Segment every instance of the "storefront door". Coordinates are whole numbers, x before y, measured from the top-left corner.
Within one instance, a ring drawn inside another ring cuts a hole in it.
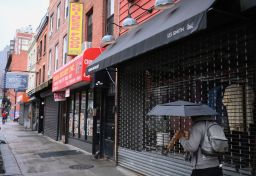
[[[115,129],[114,112],[114,95],[109,95],[111,96],[106,96],[105,103],[105,111],[104,126],[103,141],[104,155],[109,158],[111,158],[113,157],[114,149],[114,143]]]
[[[41,102],[37,102],[39,103],[38,107],[39,105],[39,113],[38,128],[38,133],[43,133],[44,129],[44,100],[39,101]]]
[[[60,140],[66,143],[65,139],[66,129],[66,123],[67,107],[67,101],[64,101],[60,103],[60,114],[59,127],[59,131],[58,140]]]

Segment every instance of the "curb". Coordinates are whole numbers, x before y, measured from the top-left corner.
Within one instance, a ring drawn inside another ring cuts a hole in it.
[[[5,171],[4,176],[22,176],[22,174],[19,166],[14,155],[13,154],[8,144],[0,144],[0,148],[3,162],[3,167]],[[0,136],[1,140],[5,141],[3,135]]]

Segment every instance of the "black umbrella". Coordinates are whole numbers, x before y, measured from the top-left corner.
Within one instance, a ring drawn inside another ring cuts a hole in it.
[[[207,105],[205,104],[188,102],[186,101],[179,101],[181,100],[173,102],[162,104],[156,105],[152,110],[147,113],[147,115],[152,116],[175,116],[183,117],[202,116],[210,116],[217,115],[218,113]]]
[[[163,104],[156,105],[152,110],[147,113],[147,115],[152,116],[168,116],[179,117],[180,122],[182,117],[209,116],[217,115],[218,113],[207,105],[205,104],[188,102],[186,101],[174,101],[176,102],[172,102]],[[172,149],[175,144],[175,140],[176,139],[172,138],[166,148],[165,154]],[[180,123],[180,130],[181,128],[181,121]]]

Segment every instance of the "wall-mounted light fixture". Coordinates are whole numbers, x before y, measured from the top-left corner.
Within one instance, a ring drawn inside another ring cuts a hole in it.
[[[108,23],[106,27],[106,32],[108,33],[104,36],[103,37],[101,40],[101,45],[100,43],[101,47],[104,47],[111,44],[115,43],[116,40],[114,36],[110,34],[108,34],[109,29],[108,31],[109,25],[111,25],[112,24],[118,26],[119,28],[123,26],[118,25],[115,23]]]
[[[127,17],[123,20],[122,25],[123,26],[118,25],[115,23],[111,23],[107,24],[107,30],[105,31],[108,31],[108,26],[111,24],[113,24],[119,27],[119,28],[130,29],[136,27],[138,23],[137,22],[131,15],[130,10],[131,7],[136,6],[143,10],[149,12],[147,13],[152,13],[154,9],[162,10],[165,9],[171,9],[175,10],[179,5],[181,0],[156,0],[155,3],[154,7],[147,9],[144,8],[136,3],[135,0],[127,0],[129,4],[128,5],[128,13]],[[102,38],[101,43],[101,47],[104,47],[111,44],[115,43],[116,40],[114,36],[110,34],[107,34]]]
[[[166,9],[170,9],[172,8],[173,10],[177,8],[181,0],[156,0],[155,3],[154,8],[160,10]]]
[[[128,9],[128,14],[126,18],[124,20],[122,24],[122,27],[126,29],[130,29],[137,26],[137,21],[133,18],[131,17],[130,8],[134,6],[136,6],[143,10],[149,12],[147,13],[151,13],[153,12],[153,8],[146,9],[139,5],[137,3],[130,0],[128,0],[129,4]]]

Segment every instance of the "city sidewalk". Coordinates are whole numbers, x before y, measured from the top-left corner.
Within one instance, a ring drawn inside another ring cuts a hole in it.
[[[26,129],[15,122],[9,122],[1,126],[2,128],[0,132],[0,140],[4,140],[7,144],[0,143],[0,145],[4,166],[6,172],[5,175],[16,176],[20,175],[29,176],[98,176],[136,176],[137,174],[118,166],[116,167],[114,162],[107,160],[97,160],[90,154],[75,147],[55,141],[47,137]]]

